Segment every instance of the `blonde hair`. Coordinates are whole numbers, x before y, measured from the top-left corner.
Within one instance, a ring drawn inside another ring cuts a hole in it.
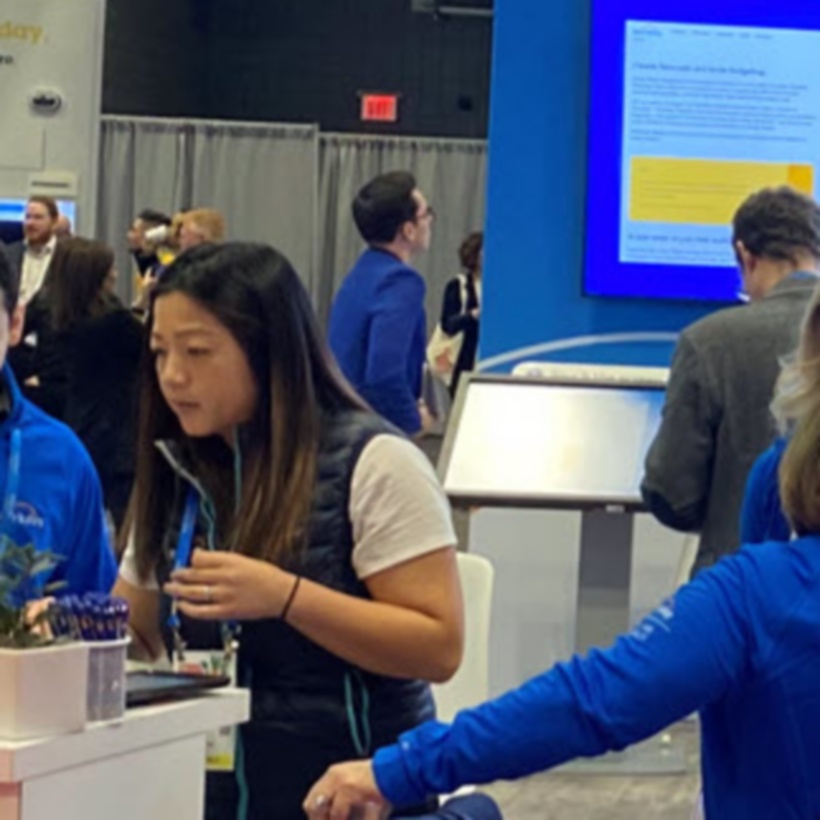
[[[792,435],[779,467],[779,485],[781,501],[785,513],[795,533],[800,536],[820,532],[820,393],[815,393],[813,397],[808,397],[802,414],[795,423]]]
[[[775,392],[771,408],[781,434],[788,435],[792,433],[801,419],[813,409],[820,395],[820,287],[816,287],[801,324],[800,336],[797,350],[785,360],[775,387]]]
[[[182,213],[181,224],[191,224],[203,237],[205,242],[223,242],[226,237],[226,223],[222,214],[214,209],[200,208]]]

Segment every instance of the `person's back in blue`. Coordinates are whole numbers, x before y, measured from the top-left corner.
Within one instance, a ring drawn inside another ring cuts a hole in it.
[[[797,351],[785,363],[777,380],[771,410],[782,436],[758,457],[748,475],[740,518],[741,540],[743,544],[762,543],[768,541],[787,541],[791,536],[791,529],[782,507],[778,477],[781,460],[787,446],[789,433],[812,406],[817,392],[820,387],[820,290],[815,288],[802,321]]]
[[[787,439],[781,436],[765,451],[759,456],[752,467],[747,480],[740,518],[740,537],[743,544],[763,543],[769,541],[788,541],[791,536],[791,529],[783,511],[779,493],[778,474],[781,459],[787,445]]]
[[[34,406],[23,397],[6,359],[9,345],[18,343],[22,334],[24,310],[18,304],[17,280],[4,254],[0,252],[0,485],[3,489],[0,540],[7,539],[19,545],[33,544],[38,550],[49,550],[59,557],[58,565],[46,577],[40,576],[37,583],[64,582],[63,593],[110,592],[116,577],[116,564],[107,533],[99,480],[89,456],[73,432]]]
[[[330,317],[328,337],[331,348],[345,376],[374,410],[408,434],[417,434],[424,427],[419,407],[426,345],[425,282],[410,265],[412,258],[429,247],[433,213],[411,174],[395,172],[376,177],[360,191],[353,204],[353,215],[360,233],[369,246],[345,279],[334,301]]]

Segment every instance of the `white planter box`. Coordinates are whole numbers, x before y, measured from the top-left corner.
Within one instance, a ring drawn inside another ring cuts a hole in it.
[[[59,646],[22,650],[0,649],[0,739],[16,740],[62,734],[82,730],[86,724],[87,706],[87,689],[89,662],[89,646],[79,642]]]

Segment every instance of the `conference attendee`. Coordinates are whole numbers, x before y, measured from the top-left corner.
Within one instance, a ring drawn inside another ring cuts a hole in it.
[[[58,241],[72,237],[73,233],[73,230],[71,222],[66,215],[59,215],[55,226],[54,233]]]
[[[211,775],[208,817],[297,819],[306,789],[330,763],[365,754],[434,714],[428,682],[447,679],[459,665],[462,646],[462,605],[453,546],[456,542],[447,501],[423,452],[366,407],[341,377],[323,339],[307,293],[290,264],[276,250],[260,245],[230,243],[198,247],[181,254],[157,283],[148,320],[150,355],[143,374],[132,534],[115,590],[131,603],[132,624],[148,657],[162,657],[170,643],[167,624],[171,598],[183,619],[182,634],[189,649],[220,649],[238,638],[238,680],[252,691],[253,717],[239,732],[235,795],[232,775]],[[197,544],[190,567],[175,567],[172,548],[192,536]]]
[[[440,324],[442,331],[450,337],[461,339],[449,384],[450,397],[455,396],[462,372],[474,370],[479,334],[479,322],[482,290],[483,232],[474,232],[465,238],[459,249],[459,258],[464,272],[449,281],[445,289]]]
[[[45,285],[30,306],[26,330],[36,334],[38,341],[34,356],[33,374],[24,388],[28,397],[53,416],[64,421],[76,432],[91,456],[101,481],[105,505],[118,529],[122,523],[133,483],[136,428],[136,390],[144,327],[121,303],[114,294],[115,276],[113,251],[102,243],[74,237],[59,243]]]
[[[109,592],[116,578],[116,563],[108,540],[99,482],[91,460],[73,432],[34,406],[23,397],[11,369],[4,363],[9,346],[19,342],[23,331],[24,310],[17,300],[18,281],[5,256],[0,253],[0,485],[3,495],[0,535],[20,545],[32,544],[39,550],[49,550],[61,558],[48,577],[39,576],[42,582],[64,582],[64,592],[78,594],[90,591]]]
[[[205,243],[217,243],[225,241],[226,235],[226,224],[223,216],[218,210],[203,208],[183,212],[180,217],[178,239],[180,251],[185,251]]]
[[[425,281],[410,264],[416,256],[429,248],[434,214],[412,175],[405,172],[393,172],[376,177],[360,190],[352,206],[354,221],[368,248],[360,257],[345,279],[334,301],[329,322],[330,345],[346,377],[374,410],[408,434],[418,434],[431,423],[420,404],[426,348]]]
[[[700,548],[694,571],[712,564],[738,544],[738,523],[745,481],[755,459],[777,435],[769,409],[781,359],[795,349],[801,319],[818,280],[820,264],[820,209],[813,200],[789,188],[766,189],[748,198],[734,216],[732,241],[750,304],[723,310],[703,319],[683,331],[674,356],[660,430],[647,455],[642,490],[645,502],[660,522],[678,530],[700,532]]]
[[[19,301],[24,305],[30,302],[43,285],[57,242],[56,228],[60,216],[57,204],[53,198],[44,196],[31,196],[26,205],[23,226],[23,241],[8,246],[7,254],[12,267],[18,274],[20,278]]]
[[[625,749],[698,709],[702,731],[701,767],[706,817],[724,820],[761,820],[820,817],[820,774],[816,765],[820,724],[820,700],[816,693],[820,667],[817,637],[820,632],[820,412],[820,392],[815,392],[783,455],[780,479],[781,499],[797,540],[747,546],[700,574],[614,646],[559,665],[499,699],[460,713],[450,726],[432,722],[402,735],[398,743],[379,750],[372,759],[331,768],[309,791],[304,806],[311,820],[345,820],[352,806],[415,803],[426,795],[451,793],[460,786],[521,777],[553,767],[574,758]]]
[[[170,229],[172,221],[170,216],[157,210],[149,209],[143,209],[134,220],[127,233],[127,244],[140,276],[155,276],[157,271],[164,263],[159,257],[158,250],[163,242],[151,238],[150,233],[156,229],[161,228]]]
[[[771,540],[789,540],[791,530],[780,501],[778,482],[779,467],[789,436],[799,420],[811,406],[815,392],[820,391],[820,287],[814,292],[801,324],[799,343],[796,352],[785,361],[777,381],[771,409],[780,435],[771,446],[758,457],[749,474],[741,511],[740,530],[743,543],[760,543]]]

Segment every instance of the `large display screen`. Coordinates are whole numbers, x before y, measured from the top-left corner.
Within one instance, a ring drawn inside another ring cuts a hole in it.
[[[645,456],[659,426],[665,391],[661,388],[554,384],[540,381],[472,375],[457,402],[455,416],[451,421],[441,467],[445,491],[455,500],[479,503],[570,506],[590,504],[639,504]]]
[[[766,186],[788,185],[814,196],[820,164],[820,73],[816,70],[820,44],[820,3],[809,0],[726,0],[720,3],[690,0],[591,0],[593,10],[585,290],[590,295],[731,302],[739,299],[740,279],[731,242],[731,218],[747,195]]]
[[[27,201],[25,198],[8,198],[4,199],[0,199],[0,221],[5,222],[22,222],[24,218]],[[73,227],[76,225],[76,202],[72,200],[58,200],[57,203],[60,214],[66,216]]]

